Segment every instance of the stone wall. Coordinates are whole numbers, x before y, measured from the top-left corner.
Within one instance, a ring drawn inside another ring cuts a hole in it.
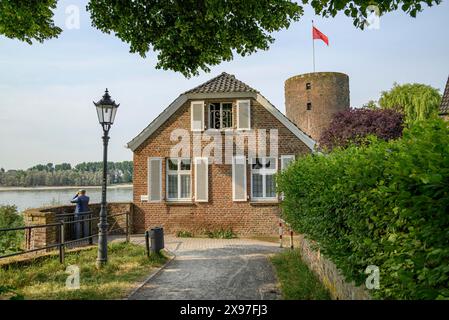
[[[285,81],[285,93],[286,115],[292,121],[301,129],[312,137],[315,141],[319,141],[323,131],[328,128],[334,114],[349,108],[350,104],[349,85],[349,78],[346,74],[334,72],[316,72],[295,76],[290,78]]]
[[[25,225],[39,225],[55,223],[61,221],[60,215],[74,212],[74,205],[68,205],[66,206],[55,206],[31,209],[24,211]],[[129,232],[132,233],[133,229],[132,216],[133,218],[134,207],[132,203],[108,203],[107,209],[108,213],[108,217],[109,229],[114,230],[114,234],[126,234],[126,215],[113,216],[111,215],[122,213],[128,213],[129,218],[128,222],[129,228]],[[30,250],[39,248],[54,244],[59,242],[59,226],[53,226],[51,227],[30,229],[26,231],[26,249]],[[89,207],[92,212],[93,217],[98,217],[100,210],[100,204],[90,204]],[[92,234],[98,233],[97,221],[95,219],[92,228]]]
[[[25,230],[25,235],[26,247],[25,245],[26,250],[31,250],[40,248],[56,242],[58,226],[52,227],[34,228]],[[29,209],[24,212],[24,221],[26,226],[33,225],[42,225],[55,223],[55,212],[43,212],[39,209]]]
[[[309,240],[305,239],[303,235],[299,235],[299,249],[303,260],[318,277],[320,281],[329,291],[332,298],[339,300],[371,300],[370,296],[364,285],[358,287],[353,283],[348,283],[333,262],[321,255],[319,250],[314,250]]]

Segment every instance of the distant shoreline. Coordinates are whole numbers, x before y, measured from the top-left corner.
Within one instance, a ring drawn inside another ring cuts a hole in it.
[[[102,187],[100,186],[38,186],[36,187],[0,187],[0,192],[5,191],[34,191],[57,190],[70,190],[87,189],[85,190],[92,189],[99,189]],[[115,184],[113,185],[108,185],[108,189],[120,189],[131,188],[134,186],[131,184]]]

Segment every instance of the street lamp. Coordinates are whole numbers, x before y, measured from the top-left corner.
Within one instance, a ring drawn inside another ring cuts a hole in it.
[[[103,129],[103,171],[102,194],[100,217],[98,227],[99,231],[98,242],[98,255],[96,263],[99,268],[107,262],[107,229],[108,225],[107,220],[107,205],[106,198],[107,176],[107,150],[109,138],[108,134],[114,120],[119,104],[116,104],[114,100],[112,100],[107,89],[101,100],[94,102],[97,112],[99,122]]]

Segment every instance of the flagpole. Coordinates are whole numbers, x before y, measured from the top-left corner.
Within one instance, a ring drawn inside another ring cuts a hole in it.
[[[313,23],[313,19],[312,22],[312,37],[313,53],[313,71],[315,74],[315,49],[314,44],[313,29],[314,25]]]

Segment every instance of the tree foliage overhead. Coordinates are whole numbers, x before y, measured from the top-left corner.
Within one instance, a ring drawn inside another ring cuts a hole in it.
[[[149,2],[145,0],[127,1],[91,0],[88,6],[94,26],[106,33],[113,32],[122,40],[130,44],[130,52],[137,53],[144,57],[151,48],[158,53],[158,68],[168,69],[181,72],[185,75],[195,74],[198,69],[209,70],[207,66],[218,64],[222,61],[233,60],[233,50],[243,56],[250,54],[260,49],[266,50],[274,40],[270,33],[289,27],[291,20],[298,20],[302,14],[302,8],[290,1],[284,0],[244,0],[215,0],[155,1]]]
[[[391,90],[382,92],[379,101],[380,107],[384,109],[392,109],[397,111],[403,113],[407,122],[418,120],[422,120],[431,118],[437,115],[439,106],[441,102],[441,95],[438,90],[428,85],[420,84],[410,84],[398,85],[396,82]]]
[[[346,147],[351,144],[358,144],[364,140],[368,135],[373,135],[380,139],[387,141],[391,139],[395,139],[401,136],[403,129],[403,115],[395,110],[388,110],[361,108],[359,109],[349,109],[335,114],[328,128],[323,133],[320,139],[320,144],[327,149],[332,149],[335,147]]]
[[[56,37],[61,33],[62,29],[54,25],[53,18],[53,9],[55,9],[57,4],[57,0],[0,0],[0,34],[13,39],[17,39],[32,44],[33,39],[39,42]]]
[[[303,5],[311,5],[317,14],[326,17],[334,17],[339,11],[352,18],[355,26],[363,29],[367,16],[367,10],[370,5],[377,5],[380,14],[397,10],[401,10],[413,17],[427,5],[439,4],[442,0],[388,0],[382,1],[360,0],[303,0],[299,2],[288,0],[174,0],[169,1],[141,0],[89,0],[87,7],[92,19],[93,26],[106,33],[113,33],[120,39],[130,45],[130,51],[145,57],[150,50],[157,52],[158,57],[157,68],[168,69],[180,72],[187,76],[196,75],[201,69],[209,72],[209,67],[224,61],[232,60],[234,53],[244,56],[260,50],[267,50],[274,40],[272,33],[289,27],[291,22],[299,20],[303,13]],[[0,34],[30,43],[34,40],[41,41],[58,36],[61,30],[53,24],[53,10],[56,6],[57,0],[1,0],[0,5]]]

